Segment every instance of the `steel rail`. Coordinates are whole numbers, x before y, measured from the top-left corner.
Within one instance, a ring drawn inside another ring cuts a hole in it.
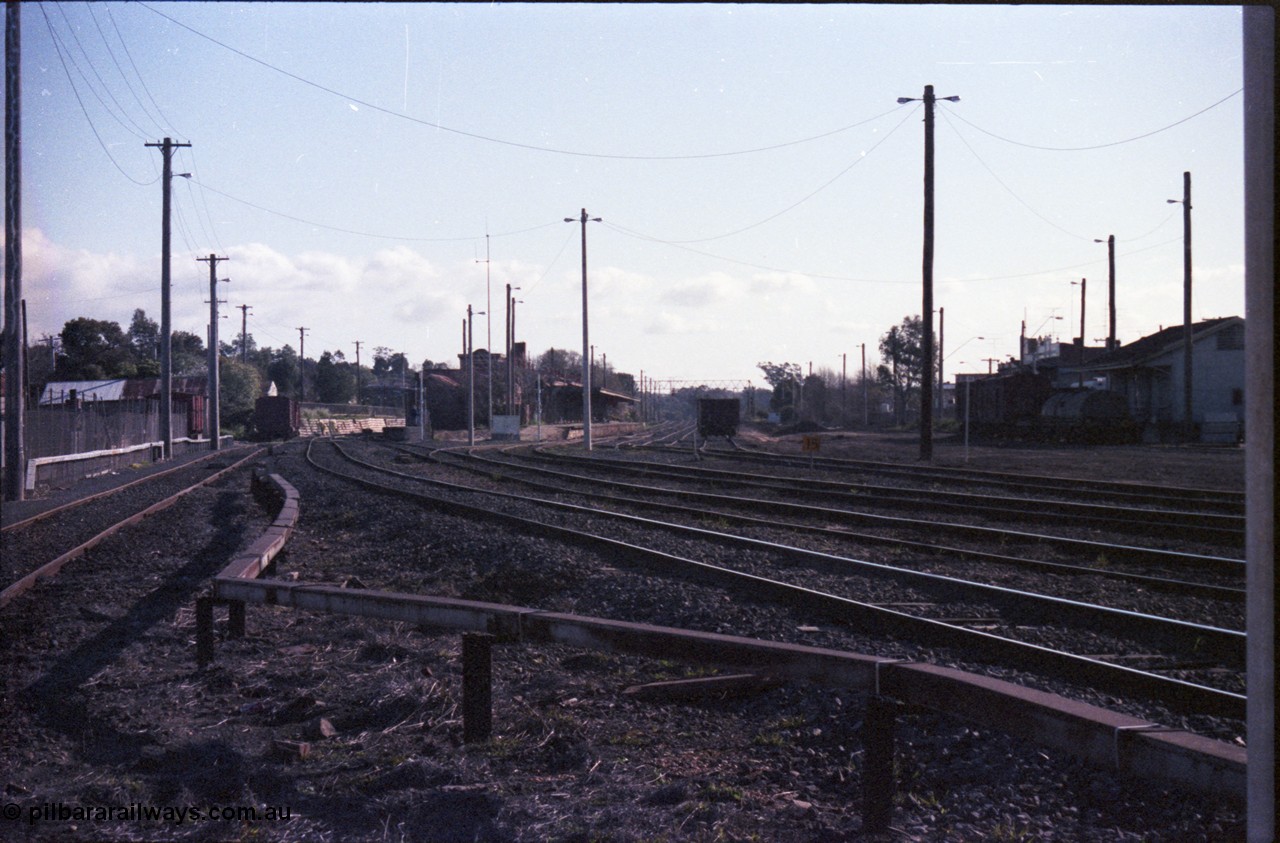
[[[54,576],[69,562],[81,556],[98,544],[121,530],[173,505],[184,496],[219,479],[260,454],[264,449],[259,448],[238,461],[193,485],[151,505],[106,529],[93,537],[19,579],[0,592],[0,609],[31,589],[39,580]]]
[[[588,496],[595,500],[734,521],[745,525],[787,530],[955,555],[1053,573],[1071,575],[1087,575],[1133,583],[1145,587],[1222,600],[1244,601],[1244,589],[1086,566],[1069,564],[856,532],[851,530],[764,519],[716,509],[704,509],[621,495],[582,491],[519,477],[511,477],[517,482],[548,491]],[[490,456],[463,450],[441,449],[437,452],[454,457],[462,455],[485,464],[487,469],[461,464],[465,470],[492,473],[493,466],[503,470],[506,477],[512,472],[523,472],[633,491],[642,494],[654,494],[727,503],[731,505],[754,504],[751,509],[778,510],[775,502],[669,489],[587,477],[535,466],[523,466],[497,460]],[[396,446],[396,450],[413,453],[408,446]],[[794,505],[797,510],[810,511],[805,505]],[[816,514],[827,514],[828,510],[817,510]]]
[[[90,502],[120,492],[137,485],[160,478],[172,473],[183,470],[220,456],[225,457],[236,452],[234,450],[216,451],[161,471],[155,472],[107,490],[74,500],[19,521],[0,527],[0,534],[18,530],[45,519]]]
[[[887,527],[944,532],[997,541],[1011,539],[1054,546],[1064,550],[1078,550],[1106,555],[1111,558],[1159,564],[1191,565],[1207,570],[1243,577],[1245,564],[1243,559],[1127,545],[986,526],[923,520],[759,498],[745,498],[690,490],[666,489],[667,494],[691,499],[747,505],[754,507],[793,511],[800,514],[837,518]],[[619,481],[585,475],[575,475],[584,481],[610,485],[626,485]]]
[[[1234,514],[1244,514],[1244,493],[1221,490],[1202,489],[1039,475],[1020,474],[945,467],[924,467],[830,457],[805,457],[748,449],[731,440],[732,450],[704,447],[701,454],[719,458],[738,459],[797,467],[843,470],[927,480],[939,480],[962,485],[996,486],[1080,497],[1107,497],[1156,504],[1194,504],[1222,509]]]
[[[1191,635],[1219,650],[1224,657],[1243,664],[1244,631],[1231,630],[1052,596],[907,569],[696,527],[648,519],[628,514],[494,491],[474,489],[469,490],[618,519],[729,544],[741,544],[753,549],[762,549],[823,564],[845,574],[849,567],[886,575],[914,585],[923,583],[973,592],[1003,605],[1010,610],[1025,612],[1025,601],[1039,604],[1091,624],[1103,619],[1115,630],[1132,632],[1136,626],[1148,631]],[[347,455],[348,459],[372,469],[426,482],[465,488],[384,468]]]
[[[634,474],[665,476],[675,479],[705,477],[736,486],[762,489],[813,498],[866,501],[933,511],[941,509],[1000,517],[1096,525],[1117,528],[1133,527],[1146,531],[1177,525],[1180,529],[1240,542],[1244,534],[1244,519],[1235,516],[1150,509],[1122,509],[1115,506],[1056,501],[1047,509],[1048,501],[1022,498],[1012,498],[919,489],[913,489],[790,478],[658,463],[615,460],[606,457],[590,458],[551,452],[544,448],[538,451],[541,458],[599,468],[601,463],[609,462],[609,469]]]
[[[954,625],[715,566],[622,541],[388,485],[324,467],[312,457],[312,443],[307,447],[306,460],[316,469],[370,489],[430,504],[445,512],[516,525],[529,531],[605,549],[613,560],[633,559],[677,576],[695,576],[723,585],[743,588],[755,598],[763,594],[825,612],[839,620],[870,634],[903,634],[934,645],[967,647],[991,658],[1050,671],[1053,675],[1070,680],[1085,679],[1107,693],[1144,693],[1179,711],[1235,717],[1243,716],[1245,699],[1242,695]],[[331,443],[342,458],[375,471],[457,491],[545,504],[598,517],[608,512],[497,492],[489,492],[412,475],[365,463],[348,455],[337,443]],[[643,524],[648,519],[610,514]]]

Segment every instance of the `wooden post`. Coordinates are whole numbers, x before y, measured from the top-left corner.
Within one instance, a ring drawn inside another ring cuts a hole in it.
[[[463,678],[463,743],[477,743],[489,740],[492,733],[492,674],[491,649],[496,637],[485,633],[465,633],[462,640]]]
[[[892,819],[895,785],[893,767],[894,745],[894,732],[897,704],[881,696],[871,696],[868,700],[862,731],[862,738],[864,749],[864,763],[862,773],[863,805],[863,833],[881,833],[888,830]]]

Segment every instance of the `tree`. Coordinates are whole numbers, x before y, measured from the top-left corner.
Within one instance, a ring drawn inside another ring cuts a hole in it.
[[[266,367],[266,375],[276,386],[279,394],[284,395],[296,396],[299,379],[299,362],[297,354],[288,344],[278,350],[269,350],[269,361]]]
[[[206,350],[204,344],[203,339],[194,333],[182,331],[174,331],[171,335],[170,343],[171,364],[173,374],[177,376],[191,376],[206,372],[208,367]],[[143,366],[139,365],[140,374]],[[156,376],[159,376],[158,366]]]
[[[57,378],[64,380],[95,380],[132,377],[137,373],[132,350],[124,333],[118,323],[81,317],[66,322],[61,333],[61,352],[58,358],[55,373]]]
[[[256,402],[261,392],[261,378],[256,368],[231,358],[220,358],[220,414],[222,424],[230,428],[240,428],[240,435],[248,427],[252,420]]]
[[[318,401],[322,403],[340,404],[349,402],[355,394],[355,380],[351,364],[334,362],[341,359],[341,352],[335,354],[325,351],[316,363],[315,374],[315,388]]]
[[[802,370],[800,364],[786,363],[761,362],[756,365],[762,370],[765,380],[773,389],[769,407],[780,414],[785,423],[794,420]]]
[[[580,379],[582,367],[582,356],[575,351],[551,347],[545,352],[538,356],[535,366],[539,373],[545,377],[556,377],[566,380]]]
[[[889,366],[882,364],[877,367],[877,377],[880,382],[893,390],[896,423],[900,425],[904,422],[907,409],[917,387],[923,370],[922,323],[920,316],[906,316],[900,325],[894,326],[881,337],[879,347],[883,359],[889,361]]]
[[[134,311],[128,334],[128,341],[134,352],[137,362],[141,363],[147,360],[159,361],[159,325],[154,321],[148,318],[144,310],[140,308]]]

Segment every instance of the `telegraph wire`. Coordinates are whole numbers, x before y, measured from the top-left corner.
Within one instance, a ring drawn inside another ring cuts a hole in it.
[[[790,205],[763,219],[751,224],[726,233],[710,237],[693,239],[665,241],[671,244],[685,244],[707,242],[726,238],[752,229],[769,222],[789,212],[812,198],[838,180],[863,161],[903,125],[921,106],[918,105],[907,113],[905,117],[869,149],[864,151],[850,164],[830,179],[800,199]]]
[[[1011,275],[983,277],[979,278],[959,279],[963,283],[1009,280],[1032,277],[1041,275],[1067,271],[1095,265],[1105,260],[1105,258],[1100,258],[1069,266]],[[1176,243],[1184,242],[1180,234],[1179,236],[1153,245],[1122,253],[1117,257],[1125,257]]]
[[[790,269],[757,264],[695,249],[677,242],[664,240],[631,230],[605,220],[602,225],[626,236],[645,241],[670,246],[681,250],[730,263],[761,270],[786,274],[796,274],[818,279],[862,283],[914,284],[918,281],[893,281],[882,279],[871,279],[819,274]]]
[[[1096,145],[1073,147],[1057,147],[1026,143],[1005,137],[978,126],[962,116],[957,112],[955,117],[974,129],[1004,142],[1027,148],[1045,151],[1087,151],[1108,148],[1141,140],[1166,131],[1189,121],[1213,109],[1240,94],[1245,89],[1241,88],[1208,106],[1186,117],[1158,129],[1125,139]]]
[[[331,95],[392,117],[477,140],[540,152],[599,159],[661,161],[695,160],[737,156],[775,150],[818,140],[846,131],[879,119],[900,109],[901,105],[852,124],[813,136],[756,148],[712,153],[677,155],[631,155],[595,153],[541,146],[512,141],[458,129],[411,116],[338,91],[276,66],[207,35],[140,1],[138,5],[203,39],[275,72]]]
[[[106,13],[115,31],[127,58],[144,91],[160,117],[163,124],[168,124],[169,128],[175,130],[173,134],[178,134],[172,123],[162,110],[147,86],[144,78],[138,69],[124,39],[117,26],[109,6],[105,6]]]
[[[280,217],[307,225],[343,233],[380,239],[410,242],[463,242],[475,240],[476,236],[462,237],[436,238],[410,237],[365,232],[333,226],[308,220],[281,212],[232,195],[202,183],[198,183],[203,190],[207,190],[231,200]],[[503,237],[523,234],[552,226],[557,223],[550,222],[523,229],[495,234],[494,237]]]
[[[146,140],[148,132],[130,117],[126,109],[121,105],[99,73],[86,49],[80,40],[61,3],[56,5],[76,46],[84,57],[85,62],[107,96],[119,111],[121,116],[117,116],[100,96],[88,77],[75,60],[69,47],[67,49],[68,56],[84,80],[86,85],[105,110],[127,131],[132,131],[125,123],[126,119],[133,126],[139,139]]]
[[[1005,191],[1037,218],[1068,236],[1087,242],[1093,239],[1070,231],[1054,222],[1040,213],[1013,191],[978,154],[952,122],[945,108],[942,115],[948,126],[978,162]]]
[[[120,63],[94,12],[91,4],[86,3],[87,10],[113,64],[134,100],[149,120],[160,130],[160,134],[164,134],[164,127],[147,109],[146,105],[139,96]]]
[[[570,242],[575,237],[575,232],[570,229],[556,255],[548,265],[540,277],[524,292],[528,294],[549,275],[552,269],[558,261]]]
[[[140,186],[147,186],[157,183],[162,176],[158,176],[150,182],[140,181],[132,176],[123,169],[110,152],[88,112],[68,69],[59,39],[53,28],[43,4],[39,4],[41,12],[51,36],[52,42],[69,83],[82,112],[101,148],[118,171],[128,180]]]

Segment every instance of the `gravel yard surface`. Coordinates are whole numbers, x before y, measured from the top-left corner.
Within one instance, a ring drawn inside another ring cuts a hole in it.
[[[908,712],[898,719],[898,794],[892,831],[875,837],[861,832],[862,696],[800,685],[684,702],[645,702],[622,692],[631,685],[705,675],[698,665],[550,647],[502,645],[494,649],[494,737],[486,744],[462,743],[460,636],[448,631],[250,606],[246,639],[228,640],[219,612],[217,662],[206,670],[195,669],[193,603],[213,575],[270,521],[248,493],[248,473],[239,472],[106,543],[0,613],[0,783],[18,818],[0,817],[0,838],[20,840],[404,840],[447,841],[1230,840],[1243,838],[1242,805],[1092,769],[1065,756],[934,712]],[[270,577],[467,598],[964,665],[951,654],[853,634],[817,619],[714,588],[650,575],[583,548],[364,491],[307,466],[298,442],[257,460],[256,470],[280,473],[301,492],[300,526]],[[1169,484],[1239,488],[1239,451],[1136,449],[1058,452],[1051,449],[970,451],[974,467],[1149,479],[1166,471]],[[822,444],[829,457],[839,444],[871,458],[911,460],[912,442],[849,436]],[[1175,724],[1234,741],[1238,724],[1191,716]],[[94,808],[169,810],[159,819],[94,816]],[[1150,708],[1140,715],[1169,725],[1176,716]],[[939,444],[936,461],[944,465],[953,453]],[[776,447],[798,453],[798,437]],[[1017,671],[985,668],[1015,681]]]

